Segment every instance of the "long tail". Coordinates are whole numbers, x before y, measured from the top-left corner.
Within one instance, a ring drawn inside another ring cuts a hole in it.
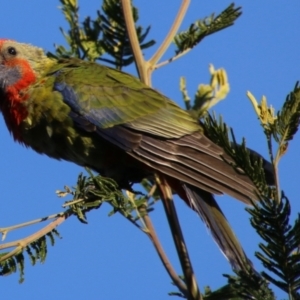
[[[242,247],[230,226],[220,207],[218,205],[212,194],[209,193],[186,184],[183,184],[182,186],[186,193],[190,206],[199,214],[203,221],[210,230],[213,237],[216,242],[223,253],[230,263],[233,269],[238,271],[241,270],[247,271],[252,264],[250,260],[247,257]]]

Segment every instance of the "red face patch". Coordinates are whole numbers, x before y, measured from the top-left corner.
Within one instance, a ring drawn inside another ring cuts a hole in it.
[[[21,136],[19,130],[19,126],[22,121],[26,118],[27,114],[25,107],[22,102],[26,101],[28,97],[25,91],[29,86],[35,82],[36,78],[35,74],[31,67],[30,63],[27,60],[13,56],[8,56],[8,57],[2,61],[2,74],[5,79],[6,86],[3,86],[2,96],[0,100],[0,109],[2,112],[8,128],[12,133],[15,139],[15,140],[22,141]],[[5,39],[0,39],[0,51],[2,52],[7,50],[4,50],[5,44],[11,42],[11,40]]]

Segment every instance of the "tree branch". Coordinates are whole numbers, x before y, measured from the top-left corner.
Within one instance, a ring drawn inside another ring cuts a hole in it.
[[[152,242],[157,253],[162,263],[173,282],[184,296],[188,295],[187,287],[181,279],[177,274],[171,263],[168,258],[163,248],[157,235],[154,227],[150,217],[147,211],[147,204],[136,208],[137,213],[139,217],[143,222],[144,228],[139,226],[139,229],[143,231],[149,238]],[[152,197],[158,185],[154,184],[151,188],[147,196],[148,200]],[[135,201],[131,192],[127,191],[127,195],[129,199],[134,205]]]
[[[187,11],[188,7],[190,3],[190,0],[182,0],[182,3],[177,15],[167,35],[162,43],[159,48],[149,61],[148,61],[152,69],[156,68],[155,66],[159,60],[163,55],[169,47],[181,24]]]
[[[16,247],[16,249],[0,257],[0,262],[2,262],[10,258],[18,253],[28,246],[30,244],[35,241],[44,236],[62,223],[67,220],[68,217],[72,215],[72,211],[67,211],[62,215],[61,215],[55,220],[40,230],[29,236],[25,238],[1,245],[0,246],[0,250],[9,248],[17,246]]]
[[[156,175],[155,178],[157,184],[160,190],[162,200],[171,230],[173,238],[177,251],[180,261],[188,291],[188,300],[202,300],[202,298],[192,266],[184,239],[181,229],[176,210],[173,200],[171,189],[166,181],[163,177]]]
[[[184,283],[180,278],[173,267],[166,254],[164,250],[156,233],[155,229],[149,216],[150,215],[145,215],[143,218],[147,229],[146,233],[152,242],[155,248],[162,263],[173,282],[175,286],[176,285],[183,295],[187,297],[188,293],[187,287]]]
[[[4,241],[8,233],[11,231],[22,228],[42,222],[47,221],[51,219],[57,218],[64,215],[66,213],[62,212],[61,213],[57,213],[46,217],[41,218],[27,222],[11,226],[2,228],[0,228],[0,233],[2,233],[2,241]]]
[[[148,64],[144,59],[139,43],[138,38],[136,32],[135,23],[133,18],[132,11],[131,1],[129,0],[121,0],[121,3],[123,11],[126,27],[129,39],[134,57],[136,64],[136,65],[140,80],[146,84],[150,86],[151,84],[151,78],[149,74],[148,73]]]
[[[153,68],[153,70],[155,70],[168,64],[171,63],[176,60],[188,53],[191,49],[190,47],[189,49],[187,49],[182,52],[181,52],[178,54],[166,60],[154,65]]]

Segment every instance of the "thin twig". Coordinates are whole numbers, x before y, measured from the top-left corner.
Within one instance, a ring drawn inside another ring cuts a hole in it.
[[[162,43],[159,48],[149,61],[150,66],[152,67],[156,65],[159,60],[163,55],[166,51],[172,42],[182,22],[187,11],[188,7],[190,3],[190,0],[183,0],[176,17],[167,35]]]
[[[126,191],[126,193],[128,197],[128,198],[135,210],[138,218],[141,222],[143,227],[141,227],[139,228],[144,231],[143,228],[144,227],[146,227],[146,226],[143,219],[140,207],[137,207],[136,204],[134,197],[134,194],[132,192],[128,191]]]
[[[170,45],[174,38],[183,20],[189,6],[191,0],[183,0],[176,17],[167,35],[162,43],[158,49],[149,61],[146,61],[144,58],[141,50],[136,32],[135,25],[132,13],[131,0],[121,0],[125,22],[129,39],[134,57],[140,80],[151,87],[151,75],[154,70],[160,67],[177,59],[188,52],[190,49],[187,50],[173,57],[168,60],[158,64],[157,63],[166,51]]]
[[[121,0],[121,3],[126,26],[127,32],[131,46],[139,76],[140,80],[146,84],[150,86],[151,84],[150,76],[148,74],[148,64],[144,59],[139,43],[138,38],[136,32],[135,24],[132,13],[132,8],[131,1],[129,0]]]
[[[132,224],[142,231],[144,231],[142,227],[133,219],[130,216],[129,214],[129,216],[125,214],[125,213],[120,210],[118,210],[118,214],[119,213],[124,217]],[[114,208],[115,208],[109,201],[108,203]]]
[[[168,64],[178,59],[187,53],[192,49],[190,48],[189,48],[170,58],[157,64],[153,67],[153,70],[155,70]]]
[[[145,205],[138,207],[135,206],[135,203],[132,192],[127,191],[127,195],[131,202],[135,207],[135,209],[139,217],[140,221],[142,221],[144,227],[139,227],[151,240],[158,255],[162,263],[173,282],[184,296],[187,296],[187,288],[184,282],[180,279],[168,258],[163,248],[157,235],[151,219],[147,212],[147,202]],[[154,184],[151,188],[147,196],[148,201],[152,197],[158,185]]]
[[[62,206],[63,208],[70,207],[72,205],[77,204],[81,202],[84,202],[85,199],[75,199],[77,200],[72,200],[64,203]]]
[[[277,191],[277,203],[279,204],[281,201],[281,195],[280,184],[278,171],[278,167],[280,156],[280,149],[278,149],[276,155],[275,161],[273,161],[274,174],[276,187]]]
[[[173,282],[184,296],[187,297],[188,293],[188,292],[187,288],[185,284],[180,278],[173,267],[166,254],[164,250],[156,233],[155,229],[153,225],[150,217],[146,214],[143,218],[147,229],[146,233],[152,242],[164,267],[169,275]]]
[[[180,261],[188,291],[188,300],[202,300],[202,298],[193,270],[186,245],[184,239],[181,229],[176,210],[173,200],[171,189],[166,181],[163,177],[156,175],[155,179],[158,186],[160,190],[162,200],[168,220],[169,224]]]
[[[279,144],[279,146],[277,150],[276,156],[274,159],[272,143],[272,139],[270,135],[267,132],[266,134],[268,146],[268,149],[270,158],[273,168],[274,176],[275,180],[275,184],[277,192],[276,199],[275,199],[278,205],[281,201],[281,196],[279,180],[278,171],[278,165],[280,157],[280,148],[281,144]]]
[[[156,231],[151,220],[150,216],[148,215],[146,210],[144,210],[144,215],[143,219],[146,226],[147,232],[145,232],[151,240],[160,258],[162,263],[173,282],[178,288],[184,296],[187,296],[188,292],[187,293],[187,288],[185,284],[177,274],[171,263],[168,258],[164,250],[156,233]],[[157,188],[157,184],[153,184],[147,196],[149,200],[153,195]]]
[[[49,216],[37,219],[19,224],[7,227],[1,228],[0,229],[0,233],[2,233],[2,242],[6,237],[8,232],[18,229],[23,228],[27,226],[33,225],[42,222],[47,221],[52,219],[57,218],[65,214],[63,213],[65,212],[61,212]]]
[[[9,248],[17,246],[14,250],[5,255],[1,256],[0,261],[1,262],[2,262],[11,257],[15,255],[24,249],[31,243],[35,241],[44,236],[62,223],[67,220],[68,217],[72,215],[72,211],[67,211],[61,216],[60,216],[55,220],[40,230],[33,234],[25,238],[15,241],[1,245],[0,246],[0,250]]]

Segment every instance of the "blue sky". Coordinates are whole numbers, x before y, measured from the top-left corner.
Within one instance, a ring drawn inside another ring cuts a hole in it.
[[[235,3],[243,7],[243,13],[234,26],[207,38],[187,55],[173,63],[156,71],[153,76],[153,86],[181,105],[182,100],[179,88],[179,76],[185,76],[190,95],[194,94],[199,83],[205,83],[209,81],[208,66],[211,62],[216,68],[224,67],[228,73],[231,90],[227,99],[214,108],[235,131],[237,138],[246,137],[248,146],[267,156],[266,144],[259,124],[245,93],[248,89],[259,99],[263,94],[276,109],[280,108],[288,92],[292,90],[296,81],[300,79],[299,19],[300,4],[299,0],[290,0],[288,5],[282,1],[263,1],[258,4],[249,0]],[[167,293],[174,290],[149,240],[126,220],[119,216],[108,217],[109,206],[88,214],[89,225],[83,225],[73,218],[59,227],[62,238],[48,252],[48,258],[44,264],[31,267],[27,261],[25,283],[18,285],[18,274],[1,278],[1,299],[112,299],[168,299]],[[1,150],[0,163],[2,171],[0,175],[1,212],[0,227],[15,224],[61,211],[62,200],[56,197],[55,190],[76,183],[77,176],[82,169],[70,163],[56,161],[40,155],[13,142],[1,117],[0,122]],[[0,20],[1,36],[36,45],[53,52],[53,45],[65,43],[58,27],[68,28],[62,14],[58,8],[59,4],[56,0],[41,1],[35,0],[27,1],[15,0],[12,9],[12,2],[4,1],[1,5],[2,16]],[[214,289],[227,282],[220,274],[231,273],[230,267],[212,240],[207,230],[196,214],[189,210],[180,199],[176,203],[200,287],[209,285]],[[140,9],[140,24],[145,27],[151,25],[150,37],[156,40],[158,45],[164,38],[180,4],[180,0],[152,1],[134,1]],[[251,228],[243,205],[226,195],[217,199],[257,269],[261,269],[260,263],[253,257],[259,239]],[[281,185],[291,202],[293,219],[300,210],[299,191],[298,154],[300,150],[300,140],[296,135],[280,165]],[[154,224],[170,258],[179,274],[180,269],[161,204],[158,203],[152,215]],[[229,1],[195,1],[190,7],[181,29],[186,29],[192,22],[213,12],[218,13],[228,5]],[[91,0],[80,3],[82,20],[87,15],[95,16],[100,1]],[[7,241],[11,241],[31,233],[37,227],[9,234]],[[155,47],[145,52],[146,58],[151,58]],[[170,57],[174,53],[172,48],[164,58]],[[282,299],[285,294],[277,292],[278,299]]]

